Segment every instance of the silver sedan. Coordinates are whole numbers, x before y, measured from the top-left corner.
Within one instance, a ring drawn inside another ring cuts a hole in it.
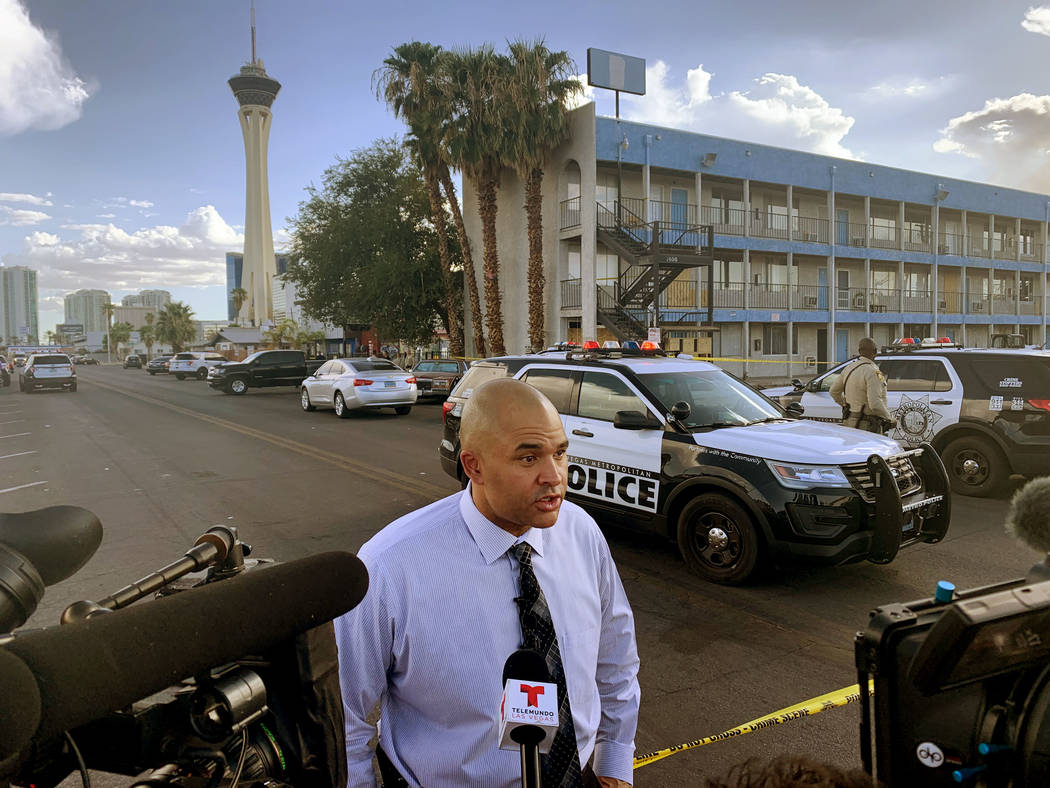
[[[327,361],[302,383],[300,389],[300,402],[304,411],[312,411],[316,408],[332,408],[337,416],[345,419],[353,409],[392,407],[398,415],[407,415],[418,398],[417,382],[413,375],[387,360],[375,358],[343,358]]]

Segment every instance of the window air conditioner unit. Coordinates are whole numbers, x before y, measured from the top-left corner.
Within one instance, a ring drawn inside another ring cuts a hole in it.
[[[805,366],[811,368],[816,366],[816,357],[811,355],[805,357]]]
[[[947,309],[947,305],[946,301],[942,300],[938,302],[938,306],[939,310],[944,311],[948,310]]]
[[[984,312],[984,304],[981,300],[977,302],[971,302],[971,312]]]
[[[803,302],[805,307],[810,308],[816,308],[818,300],[817,296],[809,295],[804,296]]]
[[[856,293],[853,298],[853,305],[855,308],[859,308],[863,309],[865,305],[865,295],[862,293]]]
[[[940,244],[938,247],[938,254],[949,254],[949,246],[946,244]]]

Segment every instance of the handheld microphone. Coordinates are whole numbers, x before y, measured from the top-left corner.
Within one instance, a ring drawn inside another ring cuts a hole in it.
[[[26,734],[0,736],[0,783],[10,757],[27,755],[31,747],[168,687],[181,680],[249,655],[259,655],[288,639],[352,610],[365,595],[368,584],[367,571],[359,559],[348,552],[329,552],[251,572],[98,617],[17,637],[0,649],[20,659],[30,671],[37,687],[24,691],[29,706],[35,689],[40,698],[39,724]],[[28,737],[29,745],[13,752],[6,748]],[[224,624],[224,613],[229,612],[233,627]]]
[[[1005,526],[1007,532],[1032,549],[1048,555],[1043,561],[1032,567],[1026,579],[1029,583],[1050,580],[1050,477],[1041,477],[1028,482],[1013,496],[1007,515]]]
[[[557,685],[552,682],[546,662],[536,650],[520,649],[508,656],[503,673],[504,692],[500,712],[500,749],[521,749],[522,787],[541,786],[539,754],[548,752],[559,726]]]

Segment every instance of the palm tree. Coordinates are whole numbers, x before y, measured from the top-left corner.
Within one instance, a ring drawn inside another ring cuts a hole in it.
[[[246,289],[238,287],[231,290],[231,296],[233,303],[235,314],[235,326],[239,320],[241,307],[248,298],[249,295]]]
[[[414,161],[421,168],[429,201],[431,217],[437,235],[446,306],[449,322],[450,349],[453,355],[463,355],[462,311],[457,301],[458,289],[454,287],[451,256],[449,251],[445,209],[440,194],[440,171],[445,165],[445,157],[441,149],[441,138],[447,105],[437,85],[437,71],[441,48],[430,43],[412,42],[396,47],[392,56],[385,59],[383,66],[372,75],[377,97],[385,101],[397,117],[405,120],[410,132],[406,144]]]
[[[147,313],[146,318],[147,323],[138,329],[140,335],[140,339],[147,349],[147,364],[149,360],[152,348],[155,342],[155,332],[152,319],[152,313]]]
[[[291,345],[295,343],[300,332],[298,324],[292,318],[285,318],[271,328],[262,333],[262,337],[263,341],[275,348],[280,349],[285,345]]]
[[[181,302],[170,302],[160,309],[157,317],[155,332],[157,340],[171,345],[173,352],[179,352],[196,337],[196,328],[193,323],[193,311],[188,305]]]
[[[112,323],[113,314],[116,307],[112,302],[108,301],[102,305],[102,310],[107,320],[107,361],[111,363],[111,353],[110,349],[111,345],[110,334]]]
[[[575,68],[571,58],[566,51],[551,52],[540,39],[532,43],[519,40],[509,44],[510,58],[513,68],[512,77],[507,84],[508,162],[525,183],[525,190],[529,248],[528,273],[529,313],[529,342],[533,349],[545,347],[542,199],[543,166],[555,148],[568,137],[567,102],[583,88],[574,76]]]
[[[445,76],[441,83],[453,108],[452,120],[445,129],[444,142],[447,147],[450,162],[474,183],[478,198],[483,240],[483,261],[486,314],[485,321],[492,353],[499,356],[505,353],[502,310],[499,280],[499,263],[496,239],[497,196],[501,170],[504,164],[503,149],[505,143],[505,104],[503,92],[510,70],[509,59],[495,53],[490,45],[448,53],[443,60]]]

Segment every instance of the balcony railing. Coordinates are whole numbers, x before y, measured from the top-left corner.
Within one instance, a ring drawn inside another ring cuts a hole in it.
[[[898,227],[881,224],[873,222],[871,229],[869,246],[872,248],[893,249],[900,249],[900,232]]]
[[[900,312],[901,306],[900,291],[895,289],[887,289],[871,288],[869,295],[868,311],[873,312]]]
[[[904,228],[903,239],[903,248],[910,251],[931,252],[931,246],[930,241],[931,237],[930,228],[926,227],[917,228],[911,227]]]
[[[711,295],[711,299],[715,308],[743,308],[744,302],[744,290],[746,286],[744,283],[731,283],[716,283]],[[706,289],[701,291],[701,308],[707,308]]]
[[[968,254],[973,257],[990,258],[990,251],[987,245],[987,241],[981,236],[974,236],[970,235],[968,249]]]
[[[1040,314],[1039,309],[1039,304],[1037,300],[1020,300],[1020,314],[1025,315],[1035,315]]]
[[[788,238],[788,218],[786,214],[767,214],[758,213],[757,217],[753,215],[751,226],[751,235],[757,237],[785,240]]]
[[[662,227],[673,229],[685,229],[695,227],[701,223],[698,219],[697,205],[692,204],[649,200],[648,222],[659,221]]]
[[[1021,250],[1020,259],[1026,261],[1032,261],[1041,262],[1043,258],[1043,245],[1041,242],[1029,241],[1027,242],[1022,242],[1022,246]]]
[[[938,312],[943,313],[958,314],[963,311],[964,295],[963,293],[951,291],[943,291],[938,294]]]
[[[927,313],[931,312],[931,305],[932,299],[930,293],[918,291],[903,291],[901,295],[902,309],[903,312],[912,312]]]
[[[988,314],[989,310],[989,302],[986,296],[970,294],[967,299],[967,312],[970,314]]]
[[[578,308],[582,307],[581,286],[581,279],[577,278],[575,279],[567,279],[561,281],[561,308]]]
[[[1003,236],[1000,243],[996,245],[1000,248],[994,249],[994,258],[1002,260],[1014,260],[1017,256],[1017,239],[1013,236]]]
[[[788,309],[788,284],[751,284],[749,292],[749,303],[751,308],[770,309]]]
[[[821,243],[825,244],[829,242],[829,220],[823,219],[799,216],[795,218],[796,224],[794,234],[794,240],[805,242]]]
[[[682,281],[674,281],[661,293],[659,301],[661,307],[672,308],[682,308],[695,309],[697,305],[697,281],[684,280]]]
[[[564,200],[560,202],[560,229],[563,230],[580,226],[581,222],[581,197],[577,197]]]
[[[828,310],[828,290],[827,286],[821,285],[796,285],[795,289],[794,308],[805,310]]]
[[[862,223],[835,221],[836,235],[836,244],[840,246],[863,247],[867,246],[866,233],[866,225]]]
[[[965,236],[961,234],[943,233],[938,234],[938,240],[937,253],[945,255],[963,255],[964,243]]]
[[[1016,314],[1017,304],[1016,298],[1009,296],[994,295],[992,299],[992,306],[993,314]]]
[[[868,307],[868,294],[865,288],[859,288],[854,287],[850,288],[835,288],[836,310],[853,311],[867,311]]]

